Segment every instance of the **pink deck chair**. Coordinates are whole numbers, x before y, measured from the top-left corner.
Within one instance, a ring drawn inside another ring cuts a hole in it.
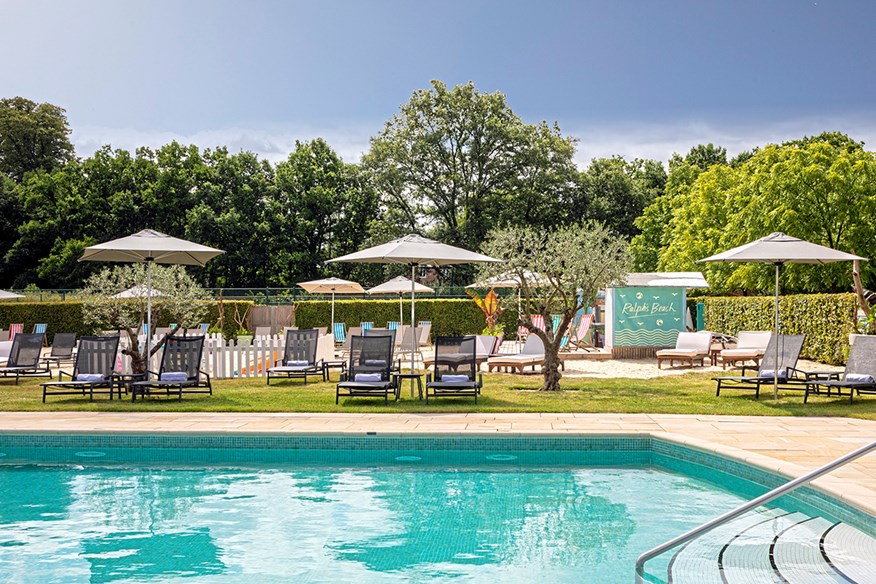
[[[23,332],[23,324],[19,323],[15,324],[9,324],[9,341],[12,341],[14,339],[15,335]]]
[[[582,349],[586,351],[595,350],[597,349],[587,340],[588,333],[594,318],[594,313],[583,314],[573,331],[568,344],[578,349]]]

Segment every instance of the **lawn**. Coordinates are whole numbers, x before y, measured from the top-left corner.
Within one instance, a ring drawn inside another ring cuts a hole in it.
[[[729,391],[716,398],[709,374],[691,373],[685,375],[646,380],[634,379],[563,379],[564,390],[556,393],[537,392],[540,377],[497,374],[485,375],[485,388],[476,406],[471,399],[445,399],[426,403],[410,397],[409,385],[403,387],[401,400],[384,405],[380,399],[342,398],[340,405],[334,405],[334,383],[310,383],[306,386],[296,380],[266,386],[263,379],[241,379],[214,381],[214,395],[190,395],[181,400],[157,398],[132,403],[129,399],[110,401],[103,395],[90,402],[85,398],[65,396],[49,397],[48,404],[42,404],[39,381],[31,380],[16,386],[12,380],[0,380],[0,410],[5,411],[180,411],[396,413],[451,412],[568,412],[713,414],[732,415],[849,416],[876,420],[876,395],[858,397],[850,407],[847,398],[810,397],[808,405],[803,405],[803,391],[785,391],[777,401],[771,398],[771,389],[762,391],[761,399],[755,400],[752,391]]]

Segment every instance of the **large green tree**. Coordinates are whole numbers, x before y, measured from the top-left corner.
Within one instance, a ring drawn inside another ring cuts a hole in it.
[[[499,223],[552,225],[560,219],[574,189],[575,167],[573,162],[574,140],[563,136],[558,128],[544,123],[528,125],[514,114],[502,93],[481,93],[470,83],[449,89],[441,82],[433,81],[430,89],[417,91],[372,141],[370,151],[363,157],[363,167],[371,173],[391,217],[403,223],[401,230],[418,231],[425,226],[432,236],[453,244],[477,248],[491,227]]]
[[[0,172],[17,181],[21,181],[27,173],[36,170],[53,170],[73,158],[74,150],[69,138],[70,131],[64,109],[48,103],[39,104],[21,97],[0,99]]]

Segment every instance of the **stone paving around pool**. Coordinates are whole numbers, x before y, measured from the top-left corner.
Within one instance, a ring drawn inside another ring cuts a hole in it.
[[[382,434],[552,434],[646,434],[739,459],[768,470],[795,477],[876,440],[876,421],[849,418],[801,417],[767,417],[643,414],[567,414],[533,413],[481,414],[477,413],[417,414],[231,413],[52,412],[0,412],[0,432],[43,433],[47,432],[76,433],[123,432],[134,433],[248,433],[363,434],[367,432]],[[870,454],[816,481],[813,485],[871,514],[876,515],[876,454]]]

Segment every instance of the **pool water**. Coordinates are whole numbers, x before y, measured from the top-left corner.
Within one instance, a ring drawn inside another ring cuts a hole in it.
[[[83,451],[78,463],[39,465],[6,462],[0,466],[0,580],[12,582],[222,581],[271,582],[631,582],[634,559],[644,551],[741,503],[743,499],[710,482],[642,465],[594,466],[516,464],[516,454],[494,453],[488,467],[464,464],[427,465],[417,453],[399,452],[385,464],[282,464],[197,467],[149,464],[122,465],[102,463],[100,452]]]

